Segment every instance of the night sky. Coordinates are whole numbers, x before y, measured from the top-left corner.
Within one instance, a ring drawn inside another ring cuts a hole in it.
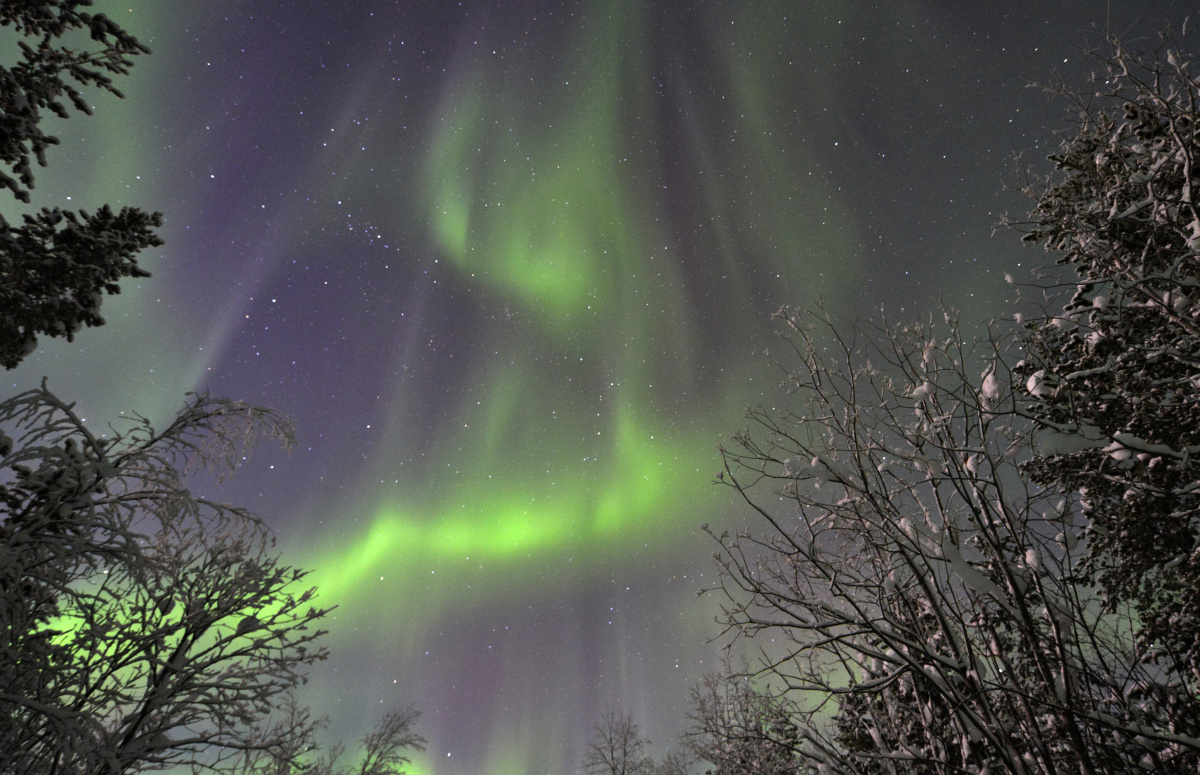
[[[301,443],[291,456],[264,447],[220,494],[262,514],[291,563],[312,569],[324,603],[339,606],[329,622],[333,657],[316,669],[304,696],[346,738],[365,732],[388,707],[416,703],[430,745],[415,773],[573,773],[596,720],[606,708],[632,713],[660,755],[686,723],[688,687],[718,664],[717,598],[696,593],[714,580],[711,541],[696,526],[739,527],[749,518],[726,489],[712,486],[719,441],[742,428],[745,405],[787,400],[762,353],[774,343],[770,312],[823,299],[835,316],[928,315],[942,299],[973,321],[1004,310],[1004,275],[1045,259],[1011,232],[991,233],[1001,214],[1028,208],[1010,191],[1015,153],[1040,169],[1067,108],[1026,84],[1091,71],[1082,50],[1110,25],[1130,41],[1196,8],[1191,2],[1033,2],[635,2],[141,0],[100,5],[153,50],[121,84],[125,101],[94,93],[96,115],[66,121],[34,194],[34,206],[138,205],[165,212],[164,247],[142,259],[153,274],[104,303],[108,326],[49,343],[7,378],[13,392],[42,378],[99,425],[131,409],[162,422],[196,389],[271,406],[297,419]]]

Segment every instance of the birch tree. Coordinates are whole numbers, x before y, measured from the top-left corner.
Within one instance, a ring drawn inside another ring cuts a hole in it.
[[[316,623],[327,612],[312,603],[313,589],[302,587],[304,573],[279,562],[264,524],[243,509],[192,495],[188,477],[205,470],[221,475],[230,471],[258,435],[291,444],[291,423],[271,411],[195,395],[171,425],[159,433],[144,421],[97,436],[68,405],[42,387],[0,403],[0,483],[0,617],[6,636],[0,644],[0,761],[4,772],[126,772],[181,763],[219,764],[225,752],[280,745],[285,734],[267,734],[256,722],[271,715],[273,704],[302,680],[302,670],[325,657]]]
[[[641,735],[637,725],[630,715],[607,710],[596,725],[593,738],[587,747],[582,767],[586,775],[653,775],[654,764],[645,751],[649,743]]]
[[[794,718],[801,711],[788,698],[753,687],[748,677],[726,672],[707,676],[692,690],[690,724],[682,740],[692,759],[710,764],[712,775],[791,775],[799,771],[800,763],[797,755],[799,734]]]
[[[789,405],[749,411],[749,426],[722,449],[725,465],[719,476],[757,515],[758,529],[717,537],[726,627],[749,645],[762,644],[758,678],[792,701],[798,773],[1062,773],[1195,772],[1200,765],[1200,703],[1180,677],[1146,648],[1135,609],[1103,599],[1082,570],[1089,553],[1088,511],[1080,492],[1038,485],[1022,472],[1045,435],[1016,411],[1024,393],[1015,390],[1006,338],[993,331],[977,340],[964,336],[953,316],[920,324],[838,327],[819,314],[780,312],[787,355],[776,361],[791,391]]]
[[[97,435],[70,406],[42,387],[0,403],[0,642],[0,771],[7,773],[128,773],[178,766],[217,772],[291,772],[318,755],[314,741],[321,722],[294,702],[293,694],[312,666],[325,658],[320,622],[330,609],[318,606],[305,572],[280,560],[266,525],[245,509],[199,496],[190,489],[204,474],[220,478],[236,468],[259,438],[292,444],[292,423],[274,412],[223,399],[195,395],[161,432],[140,418]],[[393,773],[423,741],[412,730],[415,712],[390,716],[365,742],[370,773]]]

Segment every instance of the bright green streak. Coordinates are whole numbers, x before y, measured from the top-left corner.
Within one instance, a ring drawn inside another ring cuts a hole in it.
[[[716,464],[707,432],[696,434],[698,438],[667,442],[625,410],[617,416],[617,461],[601,482],[592,481],[586,468],[575,469],[550,493],[538,486],[515,488],[496,494],[498,485],[481,485],[459,495],[453,505],[443,505],[431,515],[412,512],[399,503],[379,506],[368,528],[344,545],[308,564],[316,568],[311,578],[321,591],[323,601],[348,605],[351,614],[377,594],[370,582],[380,577],[412,580],[433,568],[465,560],[522,563],[541,553],[577,547],[601,553],[654,536],[658,528],[683,529],[677,520],[700,512],[715,499],[709,483]],[[694,464],[698,451],[705,460],[702,466]]]

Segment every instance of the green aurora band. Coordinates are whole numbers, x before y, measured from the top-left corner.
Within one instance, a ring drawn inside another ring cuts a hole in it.
[[[854,271],[853,227],[840,216],[831,193],[795,171],[807,165],[785,105],[771,106],[772,76],[734,56],[722,81],[732,88],[722,122],[746,142],[717,153],[707,105],[682,106],[690,146],[677,153],[706,161],[694,173],[703,198],[695,203],[719,237],[703,259],[726,278],[718,296],[699,296],[676,252],[659,149],[662,130],[649,55],[650,4],[615,0],[593,4],[572,29],[552,72],[541,61],[496,68],[490,42],[466,47],[431,125],[430,150],[411,199],[426,204],[435,246],[454,269],[447,281],[480,288],[523,322],[483,334],[507,353],[479,367],[481,389],[464,397],[439,433],[454,475],[452,492],[406,492],[401,502],[382,497],[368,526],[356,539],[310,563],[338,570],[320,583],[330,594],[387,570],[397,551],[433,562],[469,556],[520,563],[534,553],[578,550],[608,553],[627,543],[672,542],[718,502],[708,485],[716,468],[715,446],[759,390],[733,374],[765,375],[758,343],[769,328],[742,258],[749,247],[773,281],[772,302],[804,301],[808,274],[847,276]],[[730,49],[772,50],[787,36],[782,26],[741,23],[739,11],[710,21],[712,36],[736,30]],[[396,413],[383,436],[404,438],[415,419],[406,408],[416,403],[401,391],[391,400]],[[725,203],[737,198],[771,202],[771,211],[739,224]],[[393,455],[382,454],[363,481],[390,476]],[[797,274],[796,255],[824,256],[824,261]],[[730,358],[717,370],[711,365],[714,348]],[[791,158],[785,171],[768,160]],[[755,232],[746,246],[733,235]],[[720,317],[716,334],[704,318]]]

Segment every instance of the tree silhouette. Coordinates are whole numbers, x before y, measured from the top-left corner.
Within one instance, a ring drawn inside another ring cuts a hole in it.
[[[0,214],[0,365],[11,370],[36,349],[39,334],[71,340],[82,326],[102,326],[101,306],[104,295],[118,293],[120,278],[149,276],[134,258],[144,249],[163,244],[153,230],[162,224],[161,214],[124,206],[117,214],[105,205],[93,213],[48,208],[22,215],[22,225],[13,226]],[[18,32],[19,61],[10,66],[0,64],[0,185],[20,201],[29,204],[34,183],[33,161],[45,167],[47,150],[60,140],[43,132],[42,121],[47,112],[66,119],[72,109],[88,114],[92,113],[81,88],[93,87],[121,97],[110,76],[128,74],[133,56],[150,51],[103,14],[93,14],[80,10],[91,5],[90,0],[6,0],[0,3],[0,27]],[[85,31],[98,46],[94,51],[68,47],[62,38]]]

